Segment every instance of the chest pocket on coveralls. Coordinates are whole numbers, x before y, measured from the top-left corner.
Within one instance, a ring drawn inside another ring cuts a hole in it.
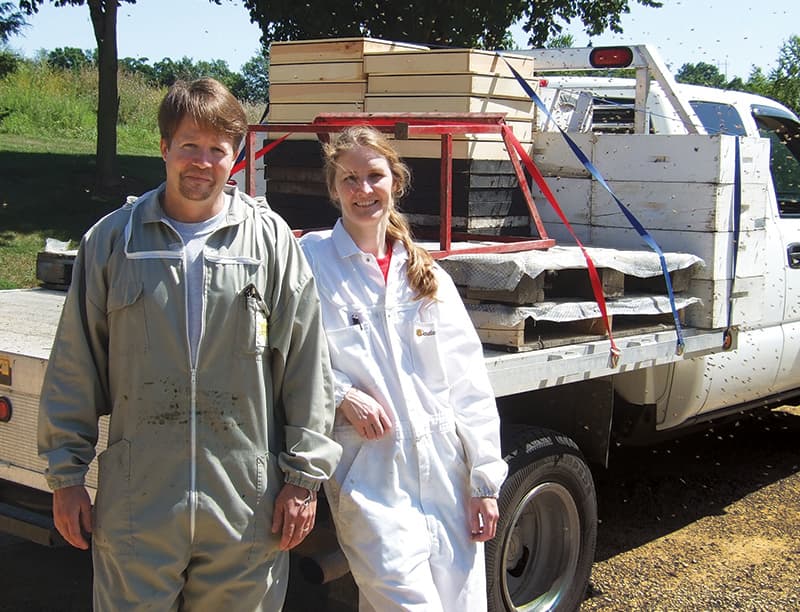
[[[262,355],[268,344],[268,319],[270,311],[268,306],[252,282],[240,292],[237,306],[239,314],[238,319],[236,345],[240,353],[246,355]]]
[[[326,331],[331,359],[333,367],[347,375],[350,379],[354,386],[368,392],[371,385],[365,386],[371,377],[364,373],[370,369],[376,367],[370,348],[370,327],[365,317],[354,315],[354,323],[345,327]]]
[[[435,322],[414,319],[410,322],[409,343],[415,373],[434,391],[440,391],[447,388],[448,383],[440,348],[439,333],[439,328]]]
[[[126,355],[132,352],[140,352],[147,351],[149,347],[149,336],[143,296],[144,292],[142,284],[133,282],[116,281],[112,282],[107,295],[106,310],[109,326],[109,351],[111,355]]]

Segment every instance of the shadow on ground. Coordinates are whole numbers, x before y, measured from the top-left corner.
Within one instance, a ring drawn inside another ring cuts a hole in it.
[[[652,446],[636,448],[618,448],[612,451],[610,469],[596,469],[595,476],[598,497],[599,524],[596,561],[602,561],[675,531],[705,516],[725,514],[725,507],[751,493],[800,471],[800,410],[777,409],[744,414],[737,421]]]

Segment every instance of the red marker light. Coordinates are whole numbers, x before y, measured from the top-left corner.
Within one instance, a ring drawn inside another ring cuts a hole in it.
[[[590,53],[589,60],[592,67],[597,68],[624,68],[630,66],[633,61],[633,51],[628,47],[596,47]]]
[[[6,422],[10,421],[12,414],[12,405],[10,399],[3,395],[0,399],[0,422]]]

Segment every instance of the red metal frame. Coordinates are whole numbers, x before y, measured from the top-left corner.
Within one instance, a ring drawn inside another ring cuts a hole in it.
[[[430,252],[435,259],[455,254],[516,252],[537,249],[546,249],[555,245],[555,240],[548,237],[540,218],[518,157],[508,138],[505,128],[504,115],[499,113],[425,113],[324,113],[317,116],[312,123],[277,123],[249,125],[245,145],[246,163],[245,170],[245,189],[248,194],[255,195],[255,184],[256,134],[262,132],[315,133],[322,142],[329,140],[329,135],[354,125],[368,125],[385,133],[393,134],[396,139],[407,139],[414,136],[437,135],[441,137],[440,204],[439,250]],[[496,133],[502,136],[530,215],[538,232],[538,237],[525,237],[472,234],[452,231],[452,136],[479,133]],[[490,243],[453,248],[453,240],[470,243],[479,242]]]

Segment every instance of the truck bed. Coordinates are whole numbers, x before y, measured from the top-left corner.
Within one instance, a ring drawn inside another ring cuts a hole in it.
[[[0,291],[0,351],[20,355],[28,356],[46,360],[49,356],[61,312],[66,296],[66,292],[43,289],[9,290]]]

